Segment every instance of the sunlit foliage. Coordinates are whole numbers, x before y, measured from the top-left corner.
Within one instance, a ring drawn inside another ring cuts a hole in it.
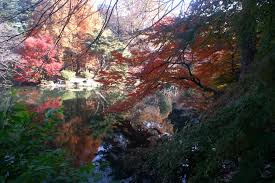
[[[62,67],[62,63],[57,60],[56,55],[56,47],[55,49],[54,44],[52,36],[44,36],[28,37],[24,42],[21,54],[22,56],[20,63],[16,64],[16,69],[18,74],[13,78],[19,82],[28,82],[37,83],[44,79],[49,79],[60,74],[60,70]]]

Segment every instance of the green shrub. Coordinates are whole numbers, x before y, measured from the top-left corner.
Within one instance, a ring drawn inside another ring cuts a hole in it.
[[[24,183],[41,182],[87,182],[86,172],[85,167],[79,169],[74,167],[72,159],[66,150],[51,147],[50,145],[55,138],[57,125],[63,121],[59,119],[58,114],[64,112],[61,110],[49,110],[45,115],[46,120],[42,123],[35,123],[31,122],[32,117],[35,113],[30,113],[27,111],[25,106],[19,105],[15,105],[7,112],[0,111],[0,122],[6,121],[5,125],[0,127],[0,182],[20,182]]]
[[[94,76],[95,75],[91,72],[87,70],[86,70],[82,72],[81,71],[80,75],[85,78],[90,79],[92,79]]]
[[[62,70],[61,73],[62,78],[66,80],[70,80],[76,77],[76,72],[68,70]]]

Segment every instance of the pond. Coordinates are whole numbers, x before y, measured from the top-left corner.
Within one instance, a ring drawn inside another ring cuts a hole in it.
[[[148,147],[152,144],[148,137],[150,137],[149,133],[137,129],[127,121],[122,122],[124,117],[119,117],[121,121],[117,120],[117,116],[102,113],[107,106],[114,101],[118,100],[121,96],[117,94],[98,91],[76,90],[62,90],[58,89],[50,90],[44,90],[34,87],[22,87],[6,90],[2,90],[1,111],[5,111],[8,105],[23,105],[28,113],[33,114],[31,118],[32,122],[36,124],[50,123],[54,120],[60,121],[56,127],[54,134],[49,134],[49,136],[53,136],[50,143],[50,147],[65,149],[70,155],[74,167],[80,167],[92,164],[93,170],[89,177],[89,182],[110,182],[114,181],[114,173],[117,172],[116,168],[120,168],[117,164],[119,159],[129,148],[133,149],[141,147]],[[118,182],[130,182],[131,178],[125,172]],[[146,123],[147,126],[153,125]],[[52,114],[55,114],[52,120]]]

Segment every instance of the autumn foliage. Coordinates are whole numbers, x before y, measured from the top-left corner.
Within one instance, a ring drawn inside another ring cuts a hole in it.
[[[43,35],[45,36],[40,36],[30,37],[25,40],[21,52],[22,57],[20,63],[15,66],[17,70],[18,75],[15,75],[14,79],[19,82],[28,82],[37,83],[44,79],[48,79],[59,75],[60,71],[62,67],[62,63],[56,59],[56,51],[52,37],[47,35]]]
[[[64,61],[64,68],[69,69],[75,71],[78,75],[82,71],[88,69],[93,70],[97,65],[97,59],[96,55],[91,54],[89,49],[87,45],[87,41],[94,38],[90,36],[93,32],[100,30],[101,26],[102,26],[101,19],[95,7],[93,7],[91,1],[85,1],[73,0],[69,1],[65,0],[61,0],[56,2],[51,2],[53,6],[57,9],[53,14],[49,15],[51,18],[43,20],[46,21],[40,29],[39,27],[39,34],[50,34],[53,38],[58,48],[57,53],[58,59]],[[34,25],[39,22],[44,9],[48,7],[42,3],[37,9],[33,16],[34,21]],[[45,12],[50,14],[51,12]]]
[[[223,86],[232,81],[238,70],[238,62],[233,60],[239,55],[231,49],[236,43],[235,38],[227,40],[222,38],[222,33],[212,34],[211,26],[202,28],[195,26],[194,21],[192,24],[183,21],[179,22],[175,19],[167,18],[155,25],[150,31],[146,32],[138,43],[131,50],[132,58],[124,58],[122,54],[114,53],[116,64],[127,63],[129,67],[127,82],[129,95],[128,100],[115,104],[108,110],[112,112],[128,109],[147,95],[154,93],[157,90],[161,89],[168,84],[177,86],[181,89],[192,89],[200,93],[206,92],[209,96],[218,94]],[[115,72],[109,74],[110,81],[114,79]],[[227,77],[221,79],[222,76]]]
[[[167,85],[174,85],[181,89],[192,89],[198,93],[207,93],[208,96],[217,95],[229,83],[236,79],[239,71],[239,52],[235,49],[236,45],[236,35],[225,36],[228,32],[226,27],[222,30],[217,30],[214,23],[209,23],[202,26],[201,21],[195,17],[190,19],[167,17],[159,21],[140,35],[134,45],[130,46],[131,57],[125,57],[121,52],[113,52],[111,59],[106,61],[106,58],[98,53],[93,52],[87,43],[94,39],[95,32],[99,31],[102,24],[100,17],[92,6],[88,3],[83,2],[81,8],[78,8],[80,1],[73,0],[70,5],[64,1],[63,11],[59,11],[52,15],[51,19],[45,21],[45,25],[37,32],[41,35],[49,34],[53,37],[58,49],[56,50],[58,57],[54,57],[55,52],[50,53],[46,58],[42,55],[39,57],[46,59],[54,68],[58,68],[56,59],[64,61],[64,67],[75,71],[78,76],[82,70],[94,71],[97,80],[107,87],[124,84],[123,92],[128,93],[128,99],[111,107],[108,111],[116,111],[125,110],[132,106],[146,96],[151,94]],[[21,76],[17,76],[16,80],[23,81],[23,78],[30,78],[25,81],[36,82],[43,78],[58,75],[48,67],[43,68],[46,64],[39,66],[38,60],[34,65],[37,69],[31,72],[26,69],[28,74]],[[27,40],[23,57],[23,63],[29,60],[24,58],[29,56],[27,44],[32,40]],[[103,62],[108,62],[108,66],[104,69],[98,69]],[[34,22],[39,21],[39,12],[33,16]],[[63,4],[63,0],[57,3],[57,7]],[[120,66],[128,69],[119,69]],[[43,69],[43,73],[39,71]],[[69,13],[73,10],[72,14]]]

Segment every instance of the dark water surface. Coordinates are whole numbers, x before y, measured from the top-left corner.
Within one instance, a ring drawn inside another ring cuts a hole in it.
[[[171,132],[171,124],[165,120],[161,123],[153,120],[145,121],[134,119],[133,122],[120,117],[119,114],[108,114],[104,113],[104,109],[122,97],[118,93],[102,91],[72,90],[57,89],[49,90],[44,90],[34,87],[20,87],[6,90],[2,90],[1,97],[2,97],[0,110],[6,110],[5,107],[11,105],[12,103],[24,105],[28,112],[34,114],[31,122],[40,124],[52,122],[51,116],[55,113],[55,120],[61,121],[57,126],[56,132],[53,136],[53,139],[50,145],[54,148],[61,148],[69,152],[75,167],[82,167],[88,165],[92,165],[92,169],[89,182],[98,182],[102,183],[115,182],[131,182],[136,170],[132,169],[128,169],[129,163],[125,155],[130,153],[141,152],[145,149],[151,147],[159,140]],[[149,111],[144,115],[154,117]],[[138,124],[134,124],[135,120]],[[142,182],[145,180],[142,178]]]
[[[101,93],[97,91],[61,90],[56,89],[52,90],[42,90],[35,87],[21,87],[19,88],[12,88],[12,90],[2,90],[1,97],[2,97],[1,104],[2,107],[10,103],[22,104],[25,105],[28,111],[36,114],[32,121],[35,123],[44,123],[47,116],[54,111],[58,111],[58,118],[63,121],[57,126],[57,132],[52,143],[58,148],[64,148],[70,153],[73,158],[74,166],[79,167],[92,163],[96,166],[95,173],[101,175],[95,178],[91,175],[90,182],[113,182],[111,174],[112,170],[106,161],[104,163],[104,155],[115,145],[111,143],[115,141],[120,146],[127,146],[128,140],[120,133],[113,133],[114,124],[112,119],[107,120],[103,120],[101,113],[107,106],[111,99],[117,96],[112,96]],[[104,169],[100,168],[102,165],[103,161]],[[119,182],[129,182],[120,180]],[[105,139],[112,139],[111,141]]]

